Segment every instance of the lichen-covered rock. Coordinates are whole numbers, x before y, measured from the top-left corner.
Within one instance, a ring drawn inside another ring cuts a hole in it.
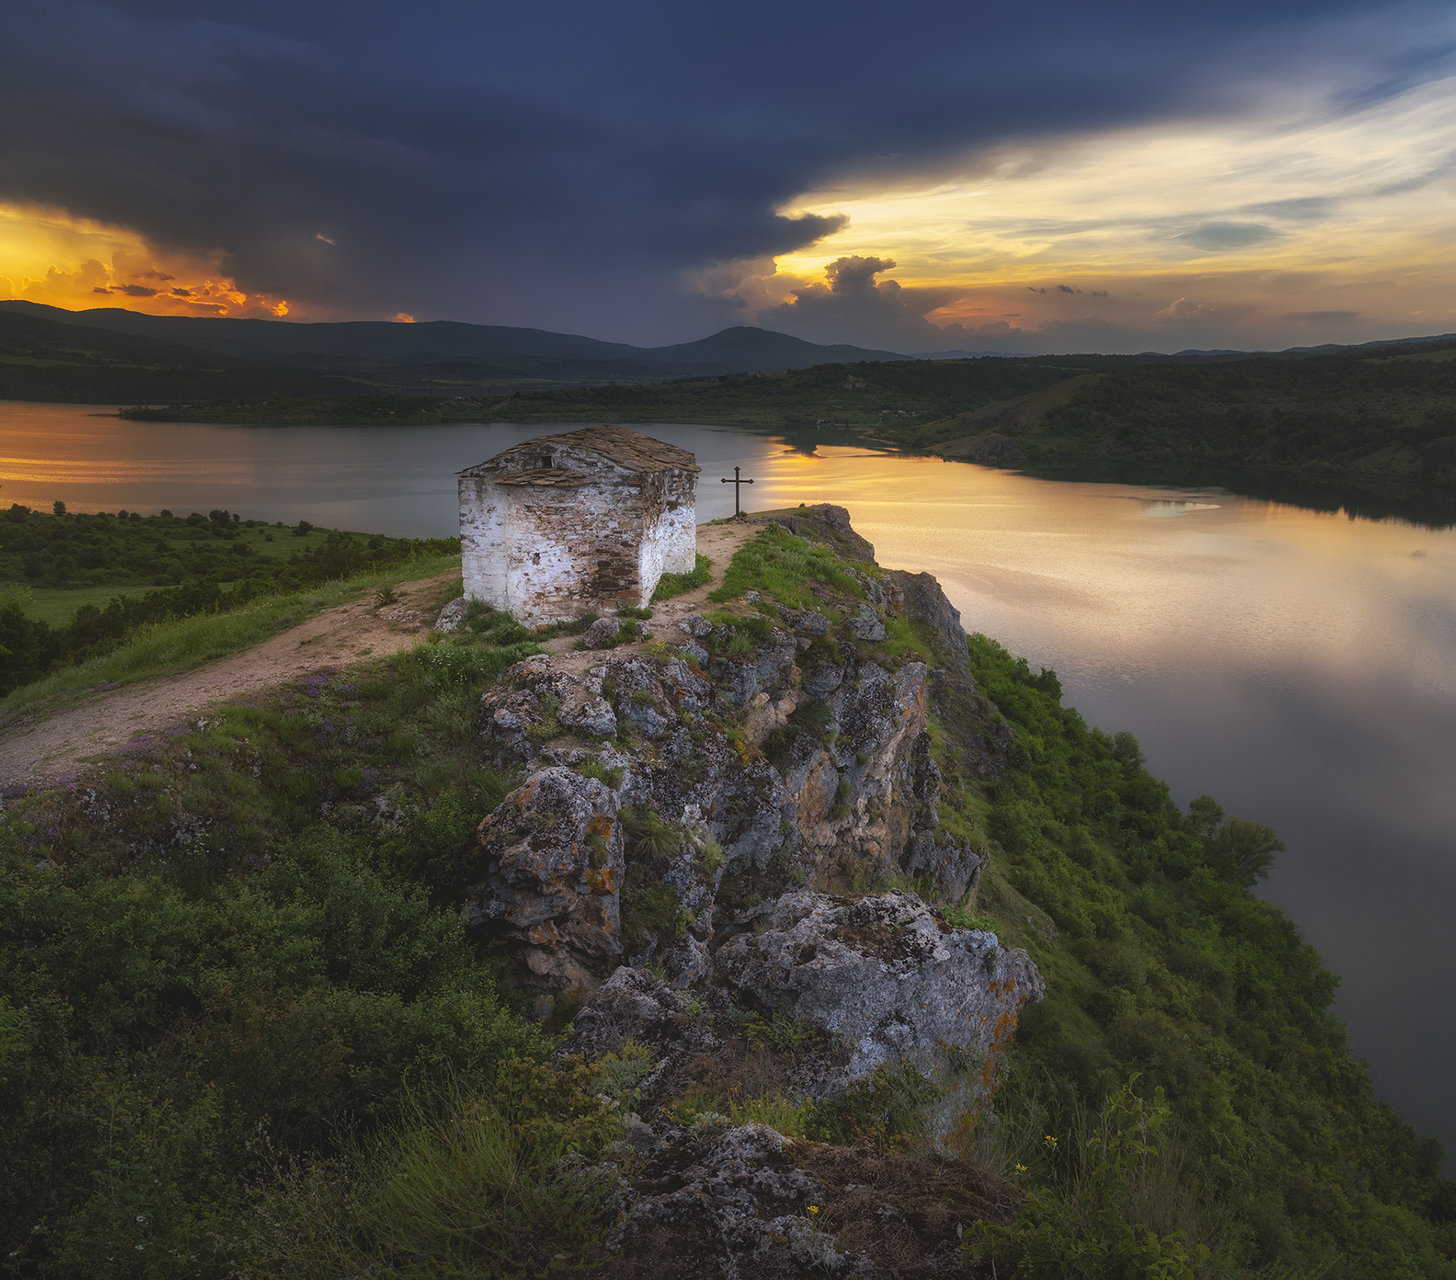
[[[658,1145],[634,1168],[633,1183],[638,1199],[613,1248],[624,1253],[649,1248],[667,1232],[695,1257],[714,1257],[723,1280],[752,1280],[761,1275],[787,1276],[872,1277],[876,1272],[869,1259],[836,1251],[832,1237],[814,1228],[808,1208],[824,1200],[823,1184],[785,1158],[792,1141],[766,1125],[752,1124],[731,1128],[673,1129],[658,1136]]]
[[[664,1052],[686,1048],[696,1051],[712,1051],[722,1044],[697,1018],[685,995],[648,971],[623,965],[585,1001],[573,1020],[573,1033],[563,1046],[563,1052],[592,1058],[619,1050],[628,1040],[649,1044]]]
[[[797,645],[793,636],[786,632],[775,631],[771,640],[743,655],[709,659],[706,667],[718,696],[733,706],[743,706],[762,691],[780,688],[791,682]],[[734,630],[730,625],[725,632]]]
[[[847,1070],[850,1079],[864,1079],[880,1065],[907,1061],[928,1075],[943,1067],[948,1050],[979,1056],[990,1054],[1008,1038],[1023,1003],[1040,998],[1045,985],[1026,952],[1002,948],[992,933],[954,929],[936,918],[919,898],[899,891],[855,900],[800,890],[761,905],[747,917],[751,929],[727,939],[715,954],[716,975],[763,1006],[801,1020],[847,1042],[852,1050]]]
[[[610,647],[618,642],[620,631],[620,624],[617,619],[610,617],[602,617],[595,620],[589,625],[583,635],[582,644],[586,649],[601,649]]]
[[[905,870],[913,877],[927,879],[942,899],[955,902],[976,891],[983,868],[983,859],[964,841],[942,832],[920,831],[911,839],[904,862]]]
[[[889,579],[900,589],[903,612],[917,620],[934,639],[938,657],[945,663],[958,667],[966,666],[967,638],[959,612],[950,602],[936,578],[930,574],[899,570],[890,572]]]
[[[439,614],[434,624],[434,630],[449,634],[463,630],[469,602],[462,596],[446,604]]]
[[[887,637],[883,621],[869,604],[864,604],[858,614],[846,620],[847,629],[858,639],[868,641],[882,641]]]
[[[650,1047],[653,1055],[652,1065],[635,1087],[643,1105],[665,1102],[673,1080],[691,1059],[722,1052],[724,1043],[715,1033],[701,1003],[647,970],[623,965],[583,1001],[573,1020],[572,1033],[556,1050],[557,1060],[576,1054],[590,1060],[619,1051],[629,1042]]]
[[[501,937],[522,956],[530,972],[552,989],[578,997],[596,984],[598,974],[621,953],[620,894],[624,870],[621,829],[615,796],[602,782],[557,765],[536,772],[481,822],[478,834],[484,874],[467,896],[466,912],[469,922]]]
[[[595,669],[584,678],[575,677],[554,663],[548,655],[539,655],[515,664],[482,696],[477,729],[490,754],[497,760],[530,760],[539,753],[539,744],[563,732],[578,732],[594,738],[612,737],[618,729],[611,705],[602,696],[602,668]]]
[[[914,661],[891,672],[874,663],[853,660],[846,664],[847,678],[822,701],[832,731],[795,744],[786,762],[785,780],[792,803],[792,815],[804,845],[804,860],[823,883],[847,882],[858,867],[862,876],[883,880],[900,871],[911,834],[917,826],[933,826],[939,779],[926,749],[927,686],[925,665]]]
[[[638,654],[627,654],[611,658],[603,669],[601,688],[609,698],[618,722],[650,738],[657,738],[676,726],[686,716],[697,716],[709,707],[713,696],[712,685],[680,658],[657,660]]]
[[[785,606],[779,606],[779,617],[798,639],[800,649],[805,649],[816,639],[821,639],[829,634],[833,625],[828,618],[818,611],[796,609]]]

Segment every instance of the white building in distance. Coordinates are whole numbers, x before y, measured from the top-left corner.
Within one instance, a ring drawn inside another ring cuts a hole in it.
[[[527,625],[569,620],[589,611],[647,605],[663,572],[691,572],[696,552],[695,481],[700,470],[692,453],[623,427],[606,425],[528,440],[458,473],[464,595],[506,611]]]

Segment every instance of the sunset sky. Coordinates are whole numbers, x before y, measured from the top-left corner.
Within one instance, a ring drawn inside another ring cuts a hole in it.
[[[810,0],[703,5],[684,0],[541,0],[532,7],[460,1],[284,0],[5,0],[0,26],[0,294],[64,306],[298,319],[445,319],[538,327],[648,345],[692,340],[734,323],[903,351],[1129,351],[1224,347],[1265,349],[1456,331],[1456,5],[1234,0],[1188,12],[1167,3],[1000,5],[920,0],[892,6]]]

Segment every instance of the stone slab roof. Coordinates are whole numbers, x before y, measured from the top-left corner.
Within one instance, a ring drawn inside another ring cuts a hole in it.
[[[461,475],[481,474],[487,468],[492,472],[513,460],[513,455],[538,451],[541,445],[567,446],[575,450],[594,453],[629,469],[644,472],[658,472],[675,469],[697,473],[701,470],[691,452],[618,425],[601,425],[532,439],[513,446],[482,463],[462,471]],[[551,468],[532,471],[524,470],[498,477],[501,483],[536,483],[562,485],[582,482],[587,477],[577,472]]]

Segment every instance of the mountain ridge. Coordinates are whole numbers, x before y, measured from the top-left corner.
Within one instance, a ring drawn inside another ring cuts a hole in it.
[[[492,367],[486,376],[635,378],[642,379],[768,371],[797,365],[907,359],[900,353],[841,344],[823,345],[751,326],[733,326],[699,340],[659,347],[642,347],[538,329],[444,321],[405,323],[389,321],[304,322],[220,317],[151,316],[118,308],[97,308],[74,312],[22,300],[0,301],[0,312],[246,359],[278,361],[337,373],[360,361],[382,361],[414,367],[431,362],[479,362]]]

